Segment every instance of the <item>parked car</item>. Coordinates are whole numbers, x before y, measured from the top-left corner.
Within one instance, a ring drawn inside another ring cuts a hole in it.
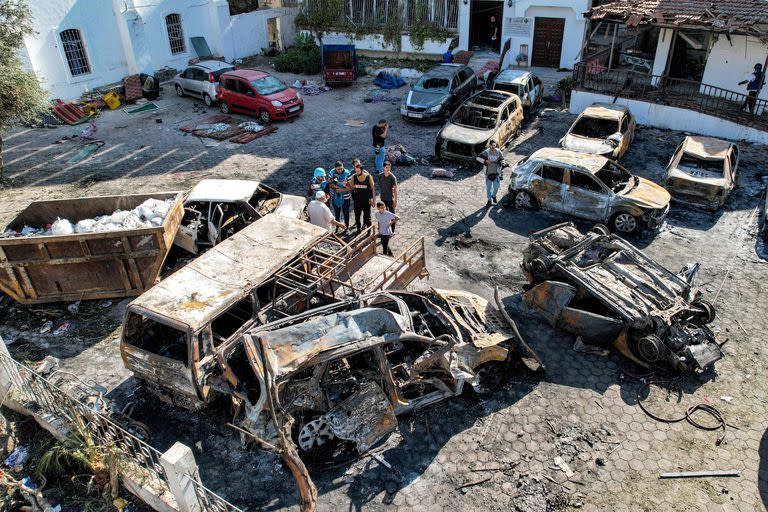
[[[477,79],[472,69],[465,65],[457,64],[441,64],[424,73],[403,99],[400,108],[401,115],[406,119],[427,121],[436,120],[442,120],[449,116],[457,106],[473,93],[477,85]]]
[[[271,74],[263,71],[242,69],[224,73],[220,78],[219,101],[221,111],[226,114],[233,112],[257,116],[261,122],[266,124],[276,120],[282,120],[297,116],[303,111],[304,103],[300,93],[288,87]]]
[[[174,85],[177,95],[181,97],[188,95],[199,97],[204,101],[207,106],[212,106],[217,100],[219,78],[223,73],[231,71],[235,69],[232,65],[225,62],[214,60],[206,60],[189,66],[182,72],[178,74],[174,77]]]
[[[273,421],[275,413],[281,423],[288,416],[294,419],[293,439],[301,456],[312,463],[357,457],[397,428],[397,416],[460,394],[468,387],[481,394],[490,393],[519,372],[514,365],[525,358],[533,360],[535,355],[515,334],[502,315],[484,299],[468,292],[433,290],[426,292],[388,291],[355,298],[251,329],[243,337],[243,345],[228,355],[227,366],[238,370],[229,373],[230,386],[248,392],[241,394],[245,407],[241,426],[267,442],[277,443]]]
[[[523,117],[522,101],[516,94],[500,91],[485,90],[466,100],[455,112],[437,136],[435,154],[438,159],[445,158],[474,162],[478,154],[485,149],[489,140],[496,140],[501,149],[519,130]]]
[[[618,160],[626,153],[634,136],[636,121],[628,108],[622,105],[595,103],[583,111],[560,142],[561,147],[570,150],[601,155]]]
[[[184,203],[184,216],[173,243],[193,254],[197,254],[206,247],[211,247],[228,238],[256,220],[271,213],[293,218],[301,218],[306,202],[302,197],[283,194],[257,181],[216,179],[206,179],[198,183],[186,196]]]
[[[715,319],[716,313],[712,304],[704,300],[694,284],[698,266],[684,267],[678,274],[674,274],[619,237],[608,233],[603,226],[597,226],[589,233],[583,234],[571,223],[563,223],[533,234],[528,247],[524,250],[522,267],[533,287],[523,294],[524,303],[536,310],[552,325],[579,336],[585,345],[613,346],[624,356],[644,366],[655,369],[690,371],[708,368],[724,356],[714,333],[707,325]]]
[[[722,206],[735,186],[739,160],[739,150],[736,144],[715,138],[699,136],[687,136],[678,147],[667,168],[665,181],[667,189],[675,200],[708,210],[716,210]]]
[[[652,228],[660,227],[669,211],[670,195],[664,188],[647,179],[631,175],[623,166],[602,156],[579,153],[558,148],[542,148],[530,156],[519,161],[512,169],[512,177],[508,187],[510,201],[515,207],[523,209],[544,209],[557,211],[599,222],[606,223],[614,230],[623,234],[633,233],[642,225]]]
[[[540,106],[543,99],[543,84],[540,78],[533,73],[528,71],[515,69],[507,69],[500,72],[493,81],[490,88],[494,90],[510,92],[520,97],[523,105],[524,117],[527,117]]]

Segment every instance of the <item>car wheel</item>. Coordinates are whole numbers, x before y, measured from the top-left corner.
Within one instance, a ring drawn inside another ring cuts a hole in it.
[[[291,413],[295,421],[292,428],[292,438],[298,449],[300,457],[309,465],[319,465],[331,462],[339,462],[341,458],[348,459],[351,454],[349,450],[339,445],[350,444],[337,438],[332,431],[328,422],[323,419],[324,412],[307,409],[302,409]],[[353,448],[351,452],[357,452]]]
[[[615,232],[626,234],[631,234],[637,231],[639,226],[639,222],[637,217],[628,212],[619,212],[612,217],[611,222],[611,226]]]
[[[649,363],[654,363],[660,360],[664,351],[664,346],[662,341],[655,335],[651,334],[640,338],[637,343],[637,349],[641,359]]]
[[[177,84],[176,86],[175,84],[175,89],[178,97],[184,97],[185,95],[185,94],[182,87],[181,86]]]
[[[505,362],[497,361],[492,361],[480,365],[474,371],[476,378],[476,383],[473,387],[474,391],[480,395],[487,395],[497,391],[505,385],[511,375],[508,366]]]
[[[227,103],[225,102],[220,102],[220,111],[224,114],[228,114],[230,113],[230,109]]]
[[[714,306],[709,301],[703,300],[698,300],[692,304],[697,310],[696,317],[704,324],[708,324],[715,320],[716,312]]]
[[[596,225],[592,227],[590,231],[597,234],[601,235],[606,236],[610,235],[610,230],[603,224],[596,224]]]
[[[267,124],[271,123],[272,120],[270,115],[268,111],[264,109],[261,109],[259,113],[259,117],[262,122],[262,123]]]
[[[213,104],[214,103],[212,99],[208,94],[204,94],[203,96],[203,100],[206,106],[211,107]]]
[[[538,209],[538,204],[534,196],[530,192],[523,190],[515,192],[514,199],[514,204],[515,208],[526,210],[533,210]]]

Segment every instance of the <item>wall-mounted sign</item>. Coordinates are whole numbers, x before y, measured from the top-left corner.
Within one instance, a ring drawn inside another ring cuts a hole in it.
[[[504,32],[510,37],[531,37],[532,22],[531,18],[523,17],[511,17],[505,19],[504,26]]]

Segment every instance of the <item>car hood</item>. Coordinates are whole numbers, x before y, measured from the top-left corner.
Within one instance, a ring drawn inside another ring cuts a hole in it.
[[[298,219],[302,219],[306,206],[306,202],[305,198],[293,195],[283,194],[279,206],[274,210],[274,214],[286,217]]]
[[[577,136],[571,134],[567,134],[562,141],[562,147],[569,150],[594,154],[605,155],[612,153],[616,147],[608,143],[607,139],[595,139]]]
[[[484,143],[493,136],[495,130],[483,130],[460,126],[449,122],[440,132],[440,137],[446,140],[473,145]]]
[[[288,88],[284,90],[273,94],[263,96],[270,101],[276,100],[285,103],[291,100],[296,99],[297,95],[295,90],[291,88]]]
[[[729,182],[722,174],[704,171],[698,169],[694,170],[682,169],[678,167],[674,167],[668,174],[668,178],[673,178],[694,183],[699,183],[714,186],[725,187],[729,186]]]
[[[649,180],[639,177],[634,177],[637,181],[634,187],[628,191],[620,193],[620,196],[626,200],[630,200],[634,204],[644,208],[657,209],[666,207],[669,204],[671,197],[668,191],[659,185]]]
[[[406,97],[406,104],[410,106],[420,106],[431,107],[439,104],[447,95],[443,93],[432,93],[415,91],[411,90]]]

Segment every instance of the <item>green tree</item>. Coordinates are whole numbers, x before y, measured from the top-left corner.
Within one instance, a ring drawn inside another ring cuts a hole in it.
[[[24,70],[17,51],[24,45],[24,37],[34,34],[31,12],[23,0],[0,0],[0,92],[0,132],[15,125],[37,120],[48,107],[47,94],[36,75],[32,72]],[[0,184],[4,183],[3,140],[0,133]]]

